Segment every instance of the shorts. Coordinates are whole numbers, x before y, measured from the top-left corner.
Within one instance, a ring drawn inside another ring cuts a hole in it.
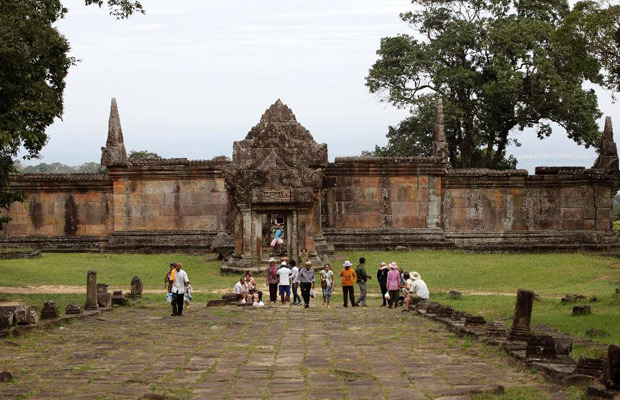
[[[281,244],[279,245],[283,244],[283,239],[273,239],[271,243],[271,247],[275,247],[276,245]]]
[[[286,293],[287,296],[290,297],[290,285],[280,285],[279,288],[279,292],[280,296],[282,296]]]

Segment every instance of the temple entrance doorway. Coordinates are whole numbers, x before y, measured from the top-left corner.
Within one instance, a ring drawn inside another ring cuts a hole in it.
[[[262,232],[261,261],[267,262],[270,257],[282,257],[291,255],[291,245],[290,218],[291,216],[289,212],[269,212],[262,214]],[[275,242],[276,246],[271,246]],[[281,239],[282,243],[278,243]]]

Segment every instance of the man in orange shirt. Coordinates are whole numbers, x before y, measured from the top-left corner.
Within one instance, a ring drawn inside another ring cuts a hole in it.
[[[354,285],[357,279],[355,271],[351,268],[352,264],[348,259],[343,265],[345,267],[340,273],[342,284],[343,293],[344,307],[348,307],[348,300],[347,295],[350,298],[352,307],[356,307],[354,299]]]

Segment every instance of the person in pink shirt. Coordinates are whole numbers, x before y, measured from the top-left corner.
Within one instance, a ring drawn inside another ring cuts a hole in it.
[[[400,275],[396,262],[391,262],[389,266],[390,270],[387,275],[387,287],[389,295],[389,309],[394,308],[397,304],[399,297]]]

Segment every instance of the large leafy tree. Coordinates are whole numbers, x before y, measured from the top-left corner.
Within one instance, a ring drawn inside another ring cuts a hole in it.
[[[570,42],[572,46],[588,52],[599,61],[605,72],[602,84],[606,87],[616,92],[620,92],[620,5],[618,1],[609,4],[602,4],[598,1],[581,1],[576,4],[566,20],[565,26],[560,32]]]
[[[432,94],[443,98],[446,109],[446,132],[449,143],[451,164],[456,167],[477,167],[500,168],[514,165],[514,158],[506,157],[506,146],[516,139],[512,136],[515,131],[536,127],[538,138],[548,137],[552,131],[550,122],[555,122],[566,130],[568,136],[578,143],[587,146],[597,143],[599,135],[596,119],[600,116],[595,92],[581,88],[585,80],[601,82],[599,61],[586,50],[570,46],[572,39],[565,30],[566,18],[571,10],[566,0],[412,0],[414,10],[400,15],[414,30],[415,34],[383,38],[378,52],[379,58],[370,70],[365,82],[371,92],[379,94],[381,99],[401,108],[409,108],[412,113],[410,120],[422,120],[429,111],[428,96]],[[413,134],[421,136],[429,133],[419,129]]]
[[[37,157],[47,141],[46,129],[52,124],[55,118],[61,118],[63,111],[63,95],[67,73],[75,61],[69,54],[70,46],[66,38],[52,25],[64,16],[67,11],[63,6],[61,0],[0,0],[0,209],[7,209],[13,201],[24,201],[24,194],[10,191],[10,179],[16,171],[14,161],[20,151],[24,152],[27,158]],[[142,6],[139,1],[127,0],[85,0],[86,5],[107,5],[110,13],[117,18],[124,18],[135,12],[142,12]],[[5,216],[0,218],[0,226],[9,219]]]

